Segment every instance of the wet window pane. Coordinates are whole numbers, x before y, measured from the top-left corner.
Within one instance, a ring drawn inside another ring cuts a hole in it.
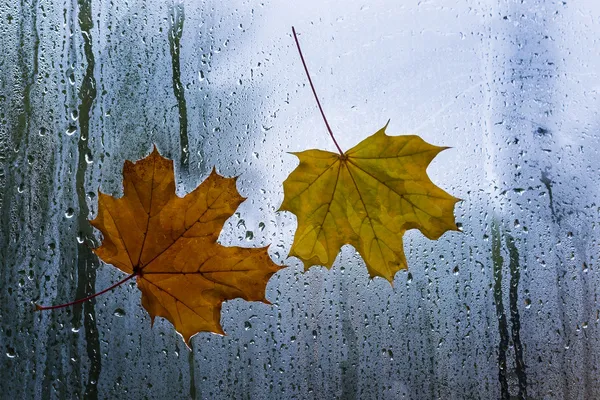
[[[597,42],[600,8],[595,2],[416,1],[188,2],[79,0],[75,2],[7,0],[0,7],[0,390],[1,398],[388,399],[600,399],[598,294],[600,130]],[[99,261],[91,250],[102,238],[87,222],[98,210],[98,190],[121,197],[123,162],[147,156],[154,144],[175,163],[178,195],[192,191],[215,167],[224,176],[239,176],[237,188],[247,199],[226,223],[219,240],[224,245],[250,247],[267,246],[274,261],[287,266],[270,280],[266,294],[272,305],[235,300],[223,304],[221,323],[227,335],[197,334],[190,351],[168,321],[158,317],[154,323],[140,304],[140,292],[132,282],[82,305],[50,312],[34,312],[34,303],[60,304],[92,294],[124,278],[120,271]],[[316,266],[305,272],[299,259],[287,258],[297,223],[294,215],[277,211],[283,199],[282,183],[299,162],[289,153],[314,148],[336,151],[319,114],[291,34],[295,25],[317,90],[340,147],[347,150],[389,122],[388,134],[417,134],[432,144],[451,147],[434,159],[427,172],[435,184],[463,200],[454,210],[463,232],[450,232],[433,242],[414,229],[406,233],[404,247],[410,269],[396,274],[393,286],[379,277],[370,281],[363,261],[351,246],[344,246],[331,270]]]

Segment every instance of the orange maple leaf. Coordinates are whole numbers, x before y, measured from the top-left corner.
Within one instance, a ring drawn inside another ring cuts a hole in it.
[[[236,190],[236,178],[224,178],[213,170],[207,179],[196,189],[182,198],[176,196],[173,162],[161,156],[155,148],[149,156],[135,163],[126,160],[123,173],[124,196],[118,199],[100,192],[98,214],[90,223],[102,232],[104,239],[102,245],[94,250],[101,259],[128,274],[135,275],[142,294],[142,304],[153,320],[157,316],[167,318],[188,344],[191,336],[202,331],[224,334],[220,323],[220,312],[223,301],[237,298],[268,303],[265,297],[265,288],[270,277],[281,268],[272,262],[267,252],[268,247],[256,248],[224,247],[216,242],[223,225],[244,199]]]

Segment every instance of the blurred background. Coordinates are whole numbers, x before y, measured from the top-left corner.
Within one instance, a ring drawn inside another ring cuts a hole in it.
[[[195,1],[183,2],[128,0],[2,0],[0,10],[0,398],[13,399],[589,399],[600,398],[600,322],[599,84],[600,3],[593,1],[439,0],[373,1]],[[152,328],[134,281],[74,308],[35,313],[33,303],[60,304],[100,291],[125,276],[117,269],[98,260],[89,249],[99,244],[102,236],[87,223],[97,212],[97,191],[122,196],[122,163],[149,155],[153,144],[175,161],[179,196],[193,190],[214,167],[225,176],[239,176],[238,189],[247,199],[227,222],[219,238],[222,244],[248,247],[269,245],[273,261],[288,266],[270,280],[266,294],[272,305],[235,300],[224,303],[221,321],[227,336],[201,333],[193,338],[190,351],[168,321],[158,318]],[[384,279],[369,280],[363,261],[351,246],[344,246],[332,270],[314,266],[306,273],[299,259],[287,257],[296,227],[295,215],[277,211],[283,198],[282,182],[299,162],[287,152],[316,148],[335,151],[316,106],[290,31],[294,24],[325,112],[340,145],[345,151],[389,122],[388,135],[417,134],[432,144],[452,147],[435,158],[427,171],[435,184],[462,200],[454,211],[463,232],[449,232],[435,242],[413,230],[404,235],[409,270],[397,273],[393,287]]]

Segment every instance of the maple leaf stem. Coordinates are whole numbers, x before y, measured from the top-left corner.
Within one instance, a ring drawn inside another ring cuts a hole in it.
[[[105,289],[101,291],[81,299],[75,300],[75,301],[64,304],[52,306],[43,306],[36,304],[36,309],[37,311],[57,309],[66,307],[81,303],[89,300],[105,293],[119,286],[128,281],[139,274],[139,273],[135,272],[120,281]]]
[[[296,32],[294,27],[292,25],[292,30],[294,38],[301,60],[314,96],[319,109],[328,131],[339,153],[343,156],[344,154],[337,142],[333,134],[320,102],[318,97],[310,75],[300,46]]]

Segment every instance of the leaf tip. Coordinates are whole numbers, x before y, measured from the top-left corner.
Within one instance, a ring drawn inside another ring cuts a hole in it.
[[[125,175],[125,172],[133,169],[134,167],[134,162],[133,162],[129,160],[125,160],[123,166],[123,175]]]
[[[260,300],[263,304],[269,305],[273,305],[272,304],[268,299],[265,298]]]
[[[189,351],[193,351],[193,347],[191,342],[191,338],[195,336],[198,333],[196,333],[189,335],[185,335],[185,337],[182,333],[178,332],[181,335],[186,346]]]
[[[464,233],[464,230],[462,228],[462,223],[460,227],[458,224],[458,223],[455,222],[453,227],[450,229],[448,230],[456,232]]]
[[[146,157],[143,158],[139,160],[135,163],[133,164],[137,164],[139,162],[144,161],[150,159],[157,159],[164,162],[169,162],[173,165],[173,160],[167,158],[162,156],[156,145],[157,144],[153,144],[153,149],[151,153]]]
[[[393,289],[394,285],[394,278],[395,272],[391,272],[391,276],[387,276],[383,274],[368,268],[368,271],[370,280],[374,280],[375,278],[379,278],[383,279],[388,282],[389,282]],[[404,267],[400,266],[400,269],[397,270],[403,270],[408,268]]]
[[[216,329],[211,332],[213,333],[220,336],[227,336],[227,335],[224,331],[219,323]]]
[[[319,264],[314,264],[309,260],[305,260],[300,258],[301,262],[302,260],[304,272],[308,272],[312,266],[317,265]],[[298,257],[299,259],[299,256],[295,256]]]

